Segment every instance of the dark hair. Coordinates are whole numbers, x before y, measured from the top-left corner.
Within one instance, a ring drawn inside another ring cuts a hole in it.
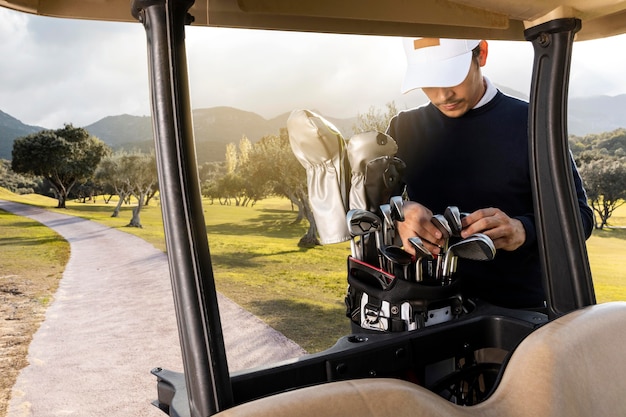
[[[480,49],[480,42],[476,47],[472,49],[472,59],[479,67],[480,65],[479,59],[481,47]]]
[[[472,49],[472,57],[474,58],[478,58],[480,54],[480,42],[476,47]]]

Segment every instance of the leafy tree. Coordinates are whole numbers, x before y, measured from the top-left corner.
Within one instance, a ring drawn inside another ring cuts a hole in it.
[[[251,203],[253,204],[265,195],[258,193],[258,188],[254,187],[255,179],[247,174],[246,170],[249,163],[253,144],[243,135],[238,147],[231,143],[227,145],[225,166],[226,174],[217,179],[217,183],[215,187],[205,187],[207,191],[217,191],[218,198],[225,198],[226,203],[230,203],[232,198],[237,206],[246,206]]]
[[[96,181],[120,197],[111,217],[118,217],[121,206],[132,195],[137,201],[137,205],[133,210],[132,218],[128,226],[135,227],[141,227],[140,214],[141,210],[158,190],[158,184],[155,155],[137,152],[129,153],[122,151],[103,159],[96,172]]]
[[[16,139],[13,146],[12,157],[12,168],[14,172],[41,176],[48,180],[52,187],[58,202],[57,208],[65,208],[67,198],[73,187],[78,184],[86,181],[92,177],[101,159],[111,151],[104,142],[92,136],[84,128],[76,128],[67,123],[63,128],[55,130],[46,130]]]
[[[0,159],[0,187],[5,188],[14,193],[19,194],[27,194],[32,193],[41,188],[42,184],[41,178],[30,175],[24,175],[16,173],[11,169],[11,161]]]
[[[366,114],[357,114],[357,121],[352,128],[354,134],[371,131],[387,132],[386,131],[391,120],[398,112],[395,102],[388,102],[384,111],[371,106]]]
[[[268,192],[288,198],[298,209],[298,215],[294,223],[301,222],[305,217],[309,223],[309,228],[306,234],[299,240],[298,247],[311,247],[320,244],[317,234],[317,229],[309,202],[306,181],[306,172],[293,154],[289,141],[287,129],[282,129],[279,136],[271,135],[265,136],[252,147],[245,177],[249,180],[255,190],[260,194]]]
[[[201,186],[201,192],[204,197],[210,198],[212,204],[214,199],[220,199],[221,197],[218,184],[220,178],[224,175],[225,169],[225,162],[205,162],[199,169],[199,175]]]
[[[618,157],[623,156],[626,149],[626,129],[620,128],[613,131],[600,133],[601,134],[590,134],[582,137],[571,135],[568,137],[570,148],[575,157],[582,153],[586,153],[591,152],[596,153],[600,152],[605,155],[616,156]]]
[[[616,209],[623,204],[626,197],[626,160],[614,158],[605,157],[596,159],[582,165],[580,172],[583,179],[592,208],[596,215],[595,228],[602,229],[608,224],[608,220]]]
[[[112,213],[111,217],[118,217],[122,204],[131,194],[129,183],[126,179],[126,169],[123,158],[128,154],[122,151],[106,157],[101,161],[95,173],[95,180],[107,193],[118,196],[118,201]]]
[[[137,199],[137,205],[133,210],[132,218],[128,226],[141,228],[140,214],[141,210],[146,203],[148,196],[154,193],[158,187],[157,171],[156,164],[156,158],[154,154],[144,154],[136,153],[124,156],[122,159],[128,184],[131,194]]]
[[[74,189],[72,193],[72,197],[79,199],[82,203],[86,203],[88,200],[92,200],[95,204],[97,195],[102,194],[102,187],[91,179],[74,187]]]

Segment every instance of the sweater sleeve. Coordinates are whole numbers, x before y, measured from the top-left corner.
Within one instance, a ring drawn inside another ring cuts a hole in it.
[[[583,231],[586,239],[590,238],[594,225],[594,217],[592,209],[589,207],[587,195],[580,175],[570,152],[570,158],[574,182],[576,190],[578,205],[581,217]]]
[[[580,175],[570,152],[570,158],[575,188],[576,189],[577,201],[581,217],[582,226],[585,239],[589,238],[592,232],[594,224],[593,213],[592,209],[589,207],[587,195]],[[526,233],[526,240],[521,248],[525,248],[536,243],[537,238],[534,214],[530,213],[522,216],[516,216],[515,218],[521,221]]]
[[[530,247],[536,244],[537,240],[537,235],[536,231],[534,213],[529,213],[524,215],[520,216],[513,217],[521,222],[525,230],[526,236],[526,240],[520,248],[523,249]]]

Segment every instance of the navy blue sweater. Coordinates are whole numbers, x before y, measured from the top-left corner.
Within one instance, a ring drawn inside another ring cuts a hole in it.
[[[432,104],[402,112],[392,119],[387,133],[399,143],[397,156],[407,164],[403,180],[407,187],[409,198],[426,206],[436,214],[443,213],[447,206],[458,206],[461,212],[472,212],[480,208],[494,207],[521,221],[526,231],[526,242],[514,252],[499,250],[494,260],[489,262],[458,260],[457,274],[467,295],[480,298],[494,304],[514,308],[542,306],[545,299],[541,278],[541,270],[536,237],[528,148],[528,103],[505,95],[499,92],[487,105],[470,111],[460,118],[448,118]],[[591,234],[593,218],[579,174],[572,160],[573,173],[584,229],[587,237]]]

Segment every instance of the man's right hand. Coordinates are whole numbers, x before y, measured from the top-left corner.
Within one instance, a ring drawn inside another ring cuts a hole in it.
[[[420,238],[426,247],[432,254],[436,255],[440,253],[442,244],[444,244],[441,231],[431,222],[433,215],[432,211],[426,207],[416,202],[410,201],[405,201],[403,205],[403,211],[405,220],[402,222],[396,222],[397,231],[402,241],[404,249],[409,253],[414,254],[414,247],[409,243],[408,238],[416,236]]]

